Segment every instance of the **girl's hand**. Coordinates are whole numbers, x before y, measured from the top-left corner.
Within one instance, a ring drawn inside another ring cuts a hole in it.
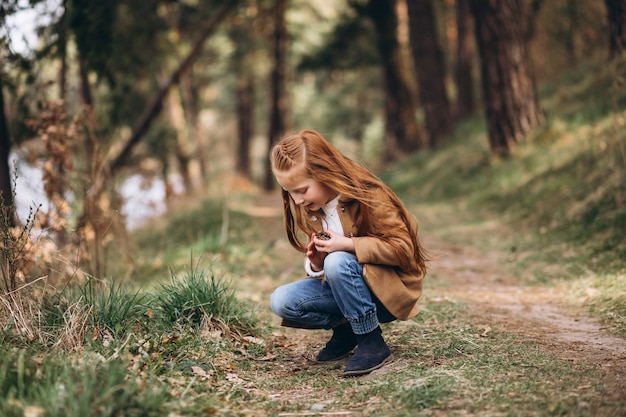
[[[323,232],[331,238],[318,238],[315,233],[311,237],[311,241],[308,247],[313,249],[317,252],[320,252],[325,254],[337,251],[342,251],[352,253],[354,253],[354,243],[352,239],[328,230]],[[309,258],[312,263],[314,261]]]
[[[315,271],[321,271],[323,268],[324,260],[328,253],[318,251],[315,242],[316,238],[316,234],[314,232],[311,236],[311,239],[307,247],[306,255],[309,260],[311,264],[311,268]]]

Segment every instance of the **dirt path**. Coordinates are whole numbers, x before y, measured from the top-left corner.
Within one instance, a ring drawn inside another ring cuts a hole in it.
[[[501,266],[496,254],[484,253],[470,247],[452,244],[431,236],[425,236],[423,240],[426,247],[433,252],[436,258],[432,265],[432,271],[427,279],[436,281],[436,294],[458,300],[471,306],[471,312],[480,320],[536,342],[556,357],[575,358],[592,362],[604,362],[623,374],[626,380],[626,340],[611,335],[603,329],[601,324],[584,310],[567,302],[565,294],[544,286],[520,286],[516,279]],[[281,221],[282,215],[280,195],[276,193],[259,196],[249,215],[274,219],[276,223],[272,229],[274,237],[283,234]],[[291,250],[285,241],[280,251]]]
[[[563,294],[556,290],[541,286],[521,286],[516,284],[515,278],[503,270],[494,256],[483,254],[471,248],[457,246],[439,241],[432,241],[427,244],[438,252],[438,258],[433,266],[435,278],[445,282],[444,288],[437,288],[437,293],[463,302],[471,306],[471,312],[485,322],[538,343],[542,348],[557,357],[564,359],[578,359],[596,363],[602,362],[604,366],[615,368],[615,373],[626,379],[626,340],[611,335],[604,330],[599,322],[582,309],[567,303]]]

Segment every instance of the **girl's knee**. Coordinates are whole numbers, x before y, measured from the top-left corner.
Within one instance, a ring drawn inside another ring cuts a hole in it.
[[[280,317],[284,317],[288,302],[289,302],[289,298],[286,293],[283,287],[278,287],[270,296],[270,307],[273,312]]]
[[[347,252],[330,252],[326,257],[324,261],[324,269],[325,275],[327,280],[333,280],[333,278],[340,276],[347,270],[353,266],[353,264],[359,264],[355,256]]]

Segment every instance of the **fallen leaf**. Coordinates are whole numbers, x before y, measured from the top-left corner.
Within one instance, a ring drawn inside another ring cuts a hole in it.
[[[191,369],[192,369],[192,373],[196,376],[198,376],[202,378],[208,378],[208,375],[206,371],[200,367],[196,366],[192,366]]]
[[[476,326],[478,330],[482,330],[482,332],[480,335],[480,337],[487,337],[488,333],[492,331],[492,328],[488,325],[480,325]]]
[[[273,361],[277,356],[278,355],[272,354],[268,354],[264,356],[264,357],[256,359],[258,361]]]
[[[232,373],[228,373],[227,375],[226,373],[226,380],[236,383],[244,383],[246,382],[242,379],[236,374]]]
[[[251,336],[245,336],[244,339],[250,343],[255,344],[262,346],[265,346],[266,344],[265,340]]]

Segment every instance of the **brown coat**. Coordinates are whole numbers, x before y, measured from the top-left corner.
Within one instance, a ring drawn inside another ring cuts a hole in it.
[[[360,203],[356,201],[344,201],[340,199],[337,208],[345,236],[351,237],[354,243],[357,260],[364,265],[364,278],[370,289],[388,310],[397,318],[401,320],[406,320],[415,316],[418,312],[417,302],[422,292],[423,271],[405,272],[410,269],[410,261],[413,256],[413,247],[409,233],[400,233],[392,237],[401,247],[405,255],[404,259],[399,259],[389,244],[375,237],[361,236],[356,236],[357,231],[354,220]],[[386,216],[388,221],[402,223],[401,217],[396,213],[378,211],[374,208],[373,218],[381,218]],[[310,215],[306,222],[316,230],[322,230],[321,215]],[[418,223],[416,217],[409,213],[413,229],[417,235]]]

